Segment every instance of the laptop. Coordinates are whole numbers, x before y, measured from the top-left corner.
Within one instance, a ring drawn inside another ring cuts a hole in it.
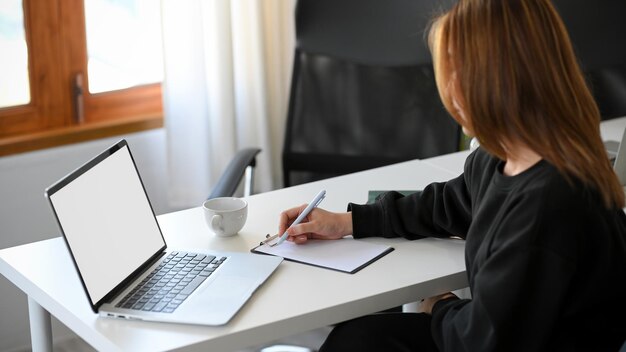
[[[622,186],[626,186],[626,129],[625,129],[622,136],[621,141],[617,142],[612,140],[604,142],[607,153],[613,165],[613,167],[622,185]]]
[[[105,317],[216,326],[226,324],[275,270],[283,258],[244,253],[203,250],[184,251],[168,249],[137,169],[128,144],[125,140],[121,140],[45,190],[45,195],[51,205],[93,311]]]

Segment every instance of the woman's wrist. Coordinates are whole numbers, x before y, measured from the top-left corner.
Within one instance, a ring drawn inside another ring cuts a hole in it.
[[[347,235],[352,235],[353,231],[352,218],[352,214],[351,212],[347,212],[345,213],[341,213],[339,214],[340,218],[341,228],[342,237],[349,236]]]

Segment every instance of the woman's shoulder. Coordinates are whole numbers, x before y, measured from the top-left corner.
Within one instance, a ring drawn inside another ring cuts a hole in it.
[[[501,160],[479,147],[472,151],[466,159],[465,166],[466,171],[470,169],[480,168],[490,164],[498,163]]]
[[[499,187],[513,193],[515,198],[520,197],[519,201],[525,203],[532,203],[535,208],[547,211],[551,209],[567,209],[571,211],[587,211],[591,209],[604,208],[600,194],[594,189],[572,176],[567,176],[546,160],[542,160],[521,174],[512,177],[504,176],[501,172],[504,162],[500,159],[490,154],[481,148],[477,148],[467,158],[465,164],[465,176],[469,183],[494,183]]]
[[[566,175],[547,161],[541,160],[540,164],[532,178],[528,180],[526,188],[527,192],[537,192],[541,197],[543,204],[571,208],[584,208],[580,210],[585,210],[590,207],[595,208],[597,207],[604,208],[601,196],[597,190],[573,176]]]
[[[493,184],[501,190],[507,192],[516,203],[541,213],[559,213],[580,214],[600,211],[605,209],[599,192],[572,176],[567,176],[550,163],[543,159],[525,171],[515,176],[503,176],[502,170],[504,162],[479,147],[467,159],[465,168],[466,176],[470,178],[472,183]]]
[[[574,177],[569,177],[563,174],[547,161],[542,160],[534,169],[532,173],[523,183],[519,190],[520,195],[526,198],[537,199],[537,206],[545,211],[555,210],[580,211],[585,211],[590,207],[602,206],[601,199],[598,193]]]
[[[614,228],[610,231],[618,231],[624,233],[626,222],[626,217],[621,209],[612,209],[606,207],[600,194],[597,190],[574,177],[564,175],[548,162],[543,161],[534,178],[528,181],[525,186],[519,189],[516,197],[520,200],[521,206],[532,207],[538,216],[537,220],[539,224],[555,229],[567,229],[573,233],[580,232],[580,233],[595,232],[608,227]]]
[[[498,164],[502,162],[501,160],[485,151],[485,150],[479,147],[470,153],[470,154],[466,159],[464,167],[464,173],[466,180],[469,184],[476,182],[481,182],[485,181],[485,176],[490,177],[493,172],[497,169]]]

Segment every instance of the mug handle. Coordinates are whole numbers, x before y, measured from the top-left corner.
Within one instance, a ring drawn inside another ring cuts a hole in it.
[[[222,216],[218,214],[215,215],[214,214],[211,220],[211,227],[213,231],[217,234],[222,234],[224,233],[224,229],[222,226]]]

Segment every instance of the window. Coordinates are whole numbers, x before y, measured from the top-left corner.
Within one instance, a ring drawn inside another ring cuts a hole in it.
[[[27,51],[23,21],[23,16],[20,0],[6,0],[4,6],[0,7],[0,47],[3,53],[3,62],[0,66],[0,102],[0,108],[4,107],[28,104],[30,101],[30,95],[28,78]]]
[[[161,51],[160,18],[160,2],[153,0],[129,0],[125,1],[105,0],[85,0],[86,31],[88,54],[88,74],[90,78],[89,93],[99,93],[127,88],[162,81],[162,73],[163,63]]]
[[[3,0],[3,5],[0,9],[0,48],[3,58],[0,68],[0,156],[30,150],[158,127],[162,126],[161,82],[162,78],[162,62],[160,28],[160,2],[150,0]]]

